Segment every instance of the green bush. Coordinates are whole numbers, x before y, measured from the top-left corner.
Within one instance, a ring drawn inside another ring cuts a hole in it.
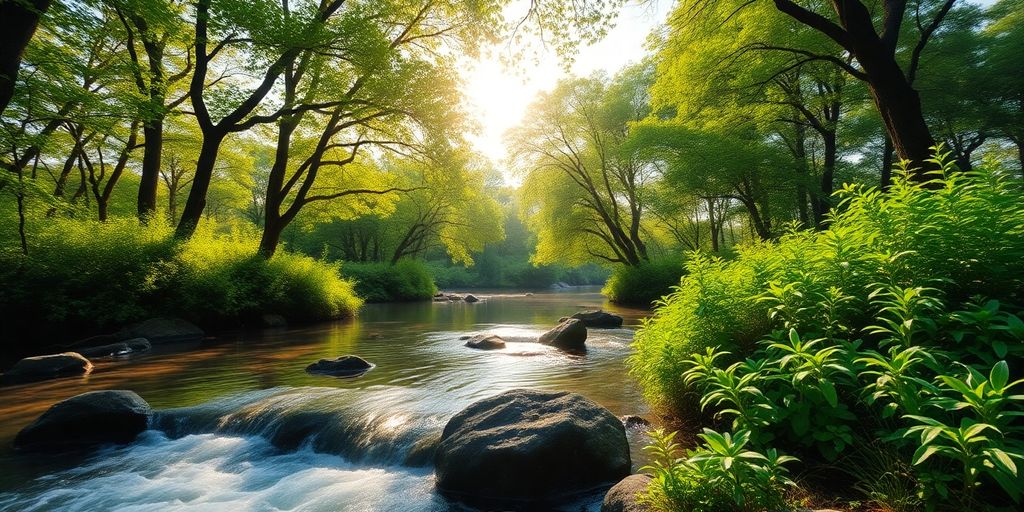
[[[357,294],[369,302],[387,302],[429,300],[438,291],[429,269],[421,262],[413,260],[403,260],[394,265],[383,263],[343,263],[342,274],[354,280]]]
[[[685,274],[683,258],[666,258],[649,262],[635,266],[620,266],[615,268],[602,291],[611,301],[616,303],[649,307],[656,301],[672,292],[673,287],[679,286],[681,277]]]
[[[141,227],[136,219],[113,219],[106,222],[55,218],[42,220],[30,234],[29,256],[23,256],[14,244],[8,242],[0,256],[0,306],[4,313],[5,338],[12,339],[15,334],[36,333],[31,337],[80,336],[84,333],[108,331],[147,317],[166,315],[179,316],[204,325],[235,325],[249,322],[263,313],[276,313],[297,321],[353,316],[361,304],[350,282],[342,279],[336,266],[282,250],[270,261],[255,255],[258,239],[255,233],[238,231],[218,235],[211,226],[200,230],[188,242],[175,242],[169,228],[161,226]]]
[[[883,508],[916,503],[930,509],[988,509],[1020,502],[1024,493],[1024,440],[1022,380],[1015,380],[1024,362],[1024,311],[1018,306],[1024,277],[1024,210],[1020,186],[991,164],[970,173],[958,173],[944,165],[946,175],[925,187],[900,178],[886,195],[866,187],[848,187],[839,193],[840,206],[825,232],[794,232],[775,242],[743,248],[730,263],[695,255],[679,290],[668,297],[638,334],[630,368],[652,400],[679,413],[696,404],[721,421],[729,421],[734,432],[748,432],[752,449],[764,454],[773,447],[797,454],[808,464],[830,464],[879,440],[896,459],[895,465],[909,468],[917,501],[873,491],[867,498]],[[885,486],[852,480],[848,488],[879,489]],[[860,468],[861,478],[879,472],[872,468]]]

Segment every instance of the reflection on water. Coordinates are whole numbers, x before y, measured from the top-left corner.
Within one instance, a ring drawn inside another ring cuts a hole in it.
[[[354,322],[230,335],[199,346],[158,346],[151,352],[123,360],[99,360],[92,375],[0,389],[0,487],[19,491],[0,496],[0,509],[15,502],[18,508],[93,510],[127,506],[163,509],[176,505],[224,510],[306,507],[337,509],[340,503],[364,500],[359,510],[432,510],[440,503],[432,493],[432,475],[415,456],[419,445],[440,431],[448,417],[475,400],[519,387],[577,391],[617,413],[650,415],[623,365],[640,312],[609,307],[598,293],[550,293],[531,296],[495,295],[480,303],[427,303],[368,305]],[[147,432],[141,443],[79,461],[13,455],[8,447],[15,433],[56,401],[95,389],[133,389],[160,411],[153,424],[162,432]],[[560,318],[583,308],[599,306],[619,311],[626,319],[625,329],[590,330],[586,355],[572,355],[531,342]],[[306,374],[304,369],[311,361],[354,353],[377,365],[371,372],[352,380]],[[460,336],[480,332],[496,332],[509,342],[504,350],[478,351],[464,347]],[[179,491],[190,471],[206,479],[206,487]],[[118,489],[140,481],[148,482],[129,491],[93,493],[100,488]],[[414,495],[423,507],[392,507]],[[641,435],[631,432],[632,443],[638,446]]]

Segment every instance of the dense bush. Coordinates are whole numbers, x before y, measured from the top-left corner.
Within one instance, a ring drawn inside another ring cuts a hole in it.
[[[357,294],[368,302],[385,302],[430,300],[437,290],[430,271],[423,263],[413,260],[403,260],[394,265],[383,263],[358,263],[350,262],[342,264],[342,274],[354,280]]]
[[[964,175],[946,167],[945,176],[926,187],[900,179],[886,195],[870,188],[848,187],[838,195],[841,202],[828,231],[790,233],[777,242],[743,248],[734,262],[695,257],[688,264],[689,274],[638,334],[631,369],[652,401],[680,412],[697,403],[739,433],[749,433],[750,450],[764,454],[774,447],[797,455],[807,464],[854,460],[877,461],[856,465],[848,484],[883,509],[989,509],[1021,502],[1024,478],[1017,469],[1024,461],[1024,395],[1020,394],[1024,335],[1020,297],[1024,275],[1024,207],[1020,186],[990,165]],[[667,500],[686,499],[686,493],[655,485],[651,492]],[[667,470],[675,478],[695,473],[682,457]]]
[[[503,288],[526,289],[545,289],[560,281],[570,285],[599,285],[605,283],[609,273],[605,268],[593,264],[570,268],[557,265],[534,265],[523,259],[503,257],[491,262],[482,259],[474,267],[450,266],[435,262],[428,265],[437,285],[443,289],[468,288]]]
[[[354,315],[360,304],[350,283],[342,279],[335,266],[283,251],[268,261],[254,254],[258,239],[251,233],[215,234],[213,228],[201,229],[188,243],[175,242],[168,227],[141,227],[136,219],[116,219],[105,222],[53,218],[39,225],[29,239],[29,257],[21,254],[16,245],[8,243],[0,254],[0,307],[4,313],[4,338],[31,333],[62,336],[113,329],[129,322],[156,315],[175,315],[203,324],[242,324],[255,318],[261,313],[278,313],[292,320],[312,320]],[[59,325],[63,332],[50,329]]]
[[[648,307],[657,300],[672,292],[673,287],[679,286],[681,277],[685,274],[683,257],[656,260],[635,266],[620,266],[615,269],[602,291],[611,301],[616,303]]]

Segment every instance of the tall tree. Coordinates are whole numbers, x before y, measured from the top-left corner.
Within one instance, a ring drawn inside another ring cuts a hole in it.
[[[600,76],[565,81],[536,101],[524,123],[510,134],[509,141],[513,148],[511,159],[517,162],[524,177],[521,208],[538,232],[539,241],[535,261],[539,263],[557,262],[580,263],[591,261],[629,265],[638,265],[650,259],[643,229],[644,213],[646,209],[645,187],[653,181],[655,168],[621,150],[630,123],[643,119],[649,112],[646,92],[650,70],[645,66],[637,66],[627,70],[613,80]]]

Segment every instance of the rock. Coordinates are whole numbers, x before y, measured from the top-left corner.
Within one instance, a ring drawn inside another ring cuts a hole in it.
[[[534,293],[530,292],[528,292],[524,294],[524,296],[529,297],[535,296],[534,295]]]
[[[651,427],[651,423],[643,417],[636,415],[625,415],[620,418],[626,428],[629,429],[633,428],[640,429],[647,429]]]
[[[124,341],[132,352],[140,352],[150,350],[152,347],[151,343],[145,338],[133,338]]]
[[[586,327],[605,328],[617,328],[622,326],[623,318],[620,316],[606,312],[602,310],[593,310],[578,312],[568,317],[583,321]]]
[[[617,481],[630,473],[629,448],[622,423],[606,409],[578,394],[565,392],[548,392],[518,389],[478,401],[452,417],[444,428],[434,459],[437,487],[441,492],[463,500],[499,503],[534,503],[563,498]]]
[[[262,327],[267,328],[287,328],[287,322],[285,318],[281,315],[275,314],[261,314],[261,323]]]
[[[433,295],[434,298],[438,298],[445,297],[445,295],[444,293],[440,291]]]
[[[540,336],[539,343],[555,346],[563,349],[578,350],[585,349],[585,342],[587,338],[587,330],[585,324],[580,320],[570,318],[561,323],[556,327]]]
[[[651,509],[648,505],[639,503],[637,495],[645,493],[651,480],[651,476],[640,474],[628,476],[615,485],[608,491],[602,504],[600,512],[649,512]]]
[[[121,334],[123,338],[145,338],[152,343],[158,343],[201,340],[205,335],[204,331],[190,322],[176,318],[152,318],[123,329]]]
[[[107,443],[128,443],[147,428],[152,411],[149,405],[134,392],[122,390],[88,392],[57,403],[51,407],[31,424],[19,432],[14,441],[15,449],[21,451],[44,451],[79,448]]]
[[[499,336],[492,334],[482,334],[471,337],[465,344],[465,346],[476,349],[489,350],[502,349],[506,347],[505,341]]]
[[[118,343],[78,349],[77,353],[85,357],[105,357],[130,353],[132,350],[127,343],[121,342],[123,343]]]
[[[450,302],[450,300],[448,297],[444,296],[438,297],[436,296],[432,298],[433,303],[434,302]]]
[[[36,356],[21,359],[2,376],[5,383],[19,383],[39,381],[64,376],[84,374],[92,370],[93,366],[89,360],[76,352],[65,352],[65,353]]]
[[[470,303],[475,303],[480,301],[481,300],[474,295],[472,294],[467,294],[463,299],[465,302]]]
[[[374,365],[357,356],[351,355],[345,355],[332,360],[326,359],[322,359],[317,362],[307,366],[306,371],[310,373],[342,377],[352,377],[360,375],[370,370]]]

